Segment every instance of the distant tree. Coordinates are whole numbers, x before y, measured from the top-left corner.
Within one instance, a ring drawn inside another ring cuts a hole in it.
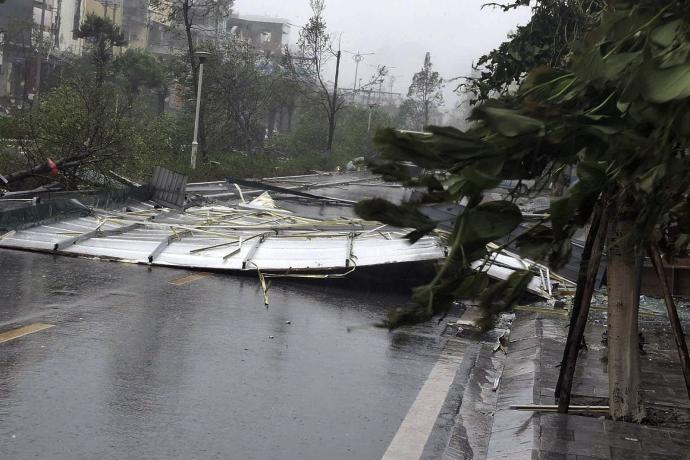
[[[247,42],[238,38],[226,43],[222,49],[217,51],[209,66],[206,94],[209,112],[213,114],[214,131],[221,137],[229,137],[224,140],[225,145],[235,145],[250,153],[263,142],[268,114],[282,89],[282,81],[277,64],[260,53]]]
[[[416,101],[411,98],[406,98],[400,105],[398,108],[397,127],[400,129],[409,130],[418,130],[420,126],[423,126],[424,122],[422,115],[418,109],[418,105]]]
[[[323,14],[325,9],[325,0],[308,0],[313,13],[306,25],[302,27],[299,34],[297,55],[287,51],[285,57],[285,63],[291,79],[298,83],[303,95],[309,102],[322,108],[328,119],[328,130],[326,152],[331,153],[336,129],[336,117],[338,113],[345,105],[345,98],[337,93],[337,86],[331,91],[327,82],[326,72],[328,63],[334,57],[339,61],[341,51],[334,49],[333,39],[328,32]],[[337,67],[336,69],[336,83],[337,81]]]
[[[121,55],[116,58],[113,64],[115,74],[123,83],[126,88],[129,105],[140,94],[142,89],[159,89],[165,86],[166,82],[166,74],[164,66],[156,56],[145,50],[137,49],[128,49]]]
[[[413,80],[408,91],[408,98],[415,102],[423,124],[416,128],[421,129],[429,124],[429,116],[433,109],[437,108],[443,104],[443,95],[442,90],[444,83],[438,72],[434,71],[431,59],[431,55],[427,51],[422,69],[413,76]]]
[[[77,36],[84,39],[90,49],[90,55],[96,71],[96,84],[98,87],[102,86],[106,77],[106,70],[113,57],[113,47],[125,46],[127,42],[120,28],[109,19],[91,13],[87,15],[86,19],[77,32]]]

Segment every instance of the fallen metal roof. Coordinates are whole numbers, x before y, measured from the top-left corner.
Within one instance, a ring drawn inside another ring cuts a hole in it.
[[[444,246],[438,237],[426,237],[412,245],[404,237],[406,231],[356,219],[344,218],[327,220],[303,217],[278,208],[257,208],[250,205],[192,207],[183,212],[161,207],[150,201],[128,206],[126,212],[94,208],[91,215],[12,231],[0,237],[0,247],[41,251],[159,265],[235,271],[257,270],[271,273],[296,274],[334,272],[346,273],[358,267],[395,263],[437,260],[444,257]]]

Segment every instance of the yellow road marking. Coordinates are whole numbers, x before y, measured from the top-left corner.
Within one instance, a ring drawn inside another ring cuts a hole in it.
[[[169,283],[178,286],[190,283],[207,277],[212,276],[212,273],[203,272],[197,273],[174,279],[169,281]]]
[[[0,334],[0,343],[4,343],[23,336],[53,327],[54,325],[42,323],[36,323],[21,327],[1,333]]]

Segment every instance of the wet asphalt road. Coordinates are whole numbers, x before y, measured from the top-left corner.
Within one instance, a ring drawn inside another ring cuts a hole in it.
[[[1,458],[104,459],[114,458],[351,459],[381,459],[439,355],[442,344],[436,325],[391,333],[370,326],[347,332],[347,326],[367,326],[383,318],[387,309],[403,304],[406,296],[344,287],[274,281],[270,291],[271,308],[265,309],[256,278],[214,274],[177,285],[172,282],[195,272],[0,250],[0,333],[25,325],[44,323],[55,326],[0,344],[0,454]]]

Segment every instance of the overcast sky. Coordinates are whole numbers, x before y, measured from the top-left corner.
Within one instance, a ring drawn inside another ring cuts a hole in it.
[[[374,53],[361,62],[358,77],[366,82],[373,73],[377,64],[393,67],[390,72],[395,78],[394,91],[406,92],[413,74],[421,68],[426,51],[430,51],[435,69],[446,79],[469,74],[473,61],[502,42],[510,30],[528,21],[530,14],[527,8],[508,13],[492,8],[480,8],[487,0],[326,0],[325,20],[331,33],[342,34],[342,49],[362,53]],[[304,24],[311,15],[307,0],[236,0],[234,10],[241,15],[259,15],[284,18],[293,25],[290,36],[291,43],[296,40],[299,27]],[[341,64],[340,86],[351,88],[354,80],[355,66],[352,55],[344,54]],[[446,102],[446,108],[452,108],[456,101],[454,97]]]

